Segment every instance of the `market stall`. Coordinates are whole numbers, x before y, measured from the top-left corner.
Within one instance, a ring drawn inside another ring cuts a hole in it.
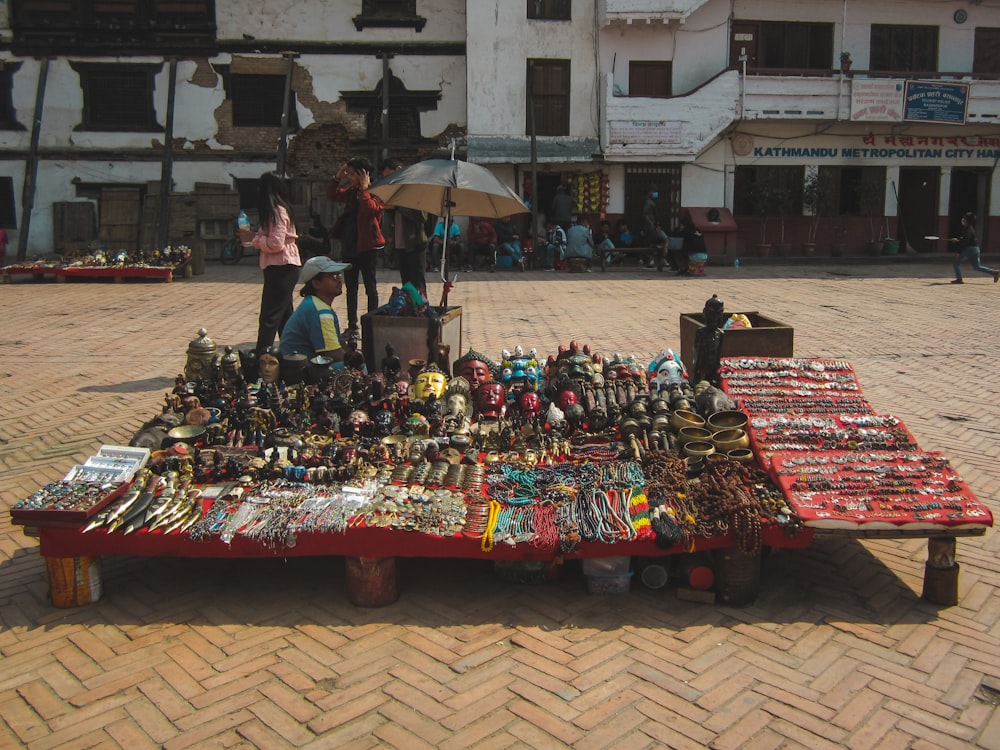
[[[228,347],[221,353],[203,329],[189,347],[187,364],[159,414],[133,440],[140,447],[111,446],[11,508],[11,517],[38,534],[56,604],[84,604],[99,596],[97,558],[107,555],[210,557],[344,556],[352,601],[367,607],[395,600],[397,557],[448,557],[556,565],[567,558],[604,562],[583,568],[592,592],[625,593],[630,587],[630,560],[711,554],[716,600],[741,605],[756,597],[763,549],[807,546],[817,533],[928,537],[931,541],[924,595],[932,601],[949,604],[958,597],[954,537],[984,534],[993,518],[942,456],[922,451],[899,419],[873,412],[849,363],[840,360],[721,356],[721,301],[712,298],[695,338],[692,373],[669,348],[647,364],[619,355],[607,358],[574,341],[543,359],[517,345],[496,360],[470,349],[446,370],[424,358],[405,368],[390,349],[374,373],[357,357],[354,368],[333,371],[325,362],[255,360]]]
[[[161,279],[169,284],[176,273],[185,273],[192,255],[186,246],[146,252],[133,253],[123,250],[116,253],[98,251],[23,262],[0,267],[0,282],[9,284],[16,276],[30,276],[39,281],[53,279],[58,282],[65,282],[71,279],[97,279],[110,278],[116,283],[122,283],[128,279]]]

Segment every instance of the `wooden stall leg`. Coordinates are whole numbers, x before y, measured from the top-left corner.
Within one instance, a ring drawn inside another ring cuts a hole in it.
[[[62,608],[70,608],[90,604],[98,601],[102,594],[102,584],[98,557],[46,557],[50,596],[53,605]]]
[[[393,557],[378,558],[346,557],[346,574],[348,597],[355,606],[373,608],[386,606],[395,602],[398,598],[397,558]]]
[[[757,597],[760,587],[761,560],[760,554],[749,556],[734,548],[712,549],[712,559],[714,570],[716,595],[719,602],[735,606],[751,604]]]
[[[953,606],[958,604],[958,579],[960,566],[956,561],[956,539],[952,537],[929,537],[928,542],[928,558],[925,567],[922,598],[931,603],[946,606]]]

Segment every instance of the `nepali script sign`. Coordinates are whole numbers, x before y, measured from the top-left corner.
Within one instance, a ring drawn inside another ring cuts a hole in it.
[[[903,107],[905,82],[901,80],[883,79],[865,79],[857,78],[852,81],[851,121],[883,121],[897,122],[903,119]]]
[[[681,125],[677,122],[645,120],[611,120],[609,124],[609,142],[615,144],[681,144]]]
[[[965,124],[966,118],[969,85],[960,83],[883,79],[870,79],[856,78],[852,80],[851,99],[851,121],[899,122],[908,121],[942,124]]]
[[[952,124],[965,124],[967,108],[969,85],[960,83],[908,81],[905,88],[904,119],[910,121]]]

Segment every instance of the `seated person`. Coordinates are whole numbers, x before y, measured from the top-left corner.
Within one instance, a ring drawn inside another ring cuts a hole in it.
[[[337,262],[325,256],[315,256],[303,264],[300,276],[303,283],[300,295],[304,298],[287,322],[281,332],[279,348],[283,357],[293,354],[303,354],[310,360],[319,354],[334,361],[333,368],[342,369],[345,353],[343,340],[337,315],[331,308],[332,301],[343,292],[343,272],[350,268],[349,264]]]
[[[453,218],[449,227],[446,262],[449,268],[460,268],[464,266],[465,247],[461,237],[461,230]],[[428,261],[430,265],[429,270],[437,270],[441,259],[442,245],[444,241],[444,217],[439,217],[436,223],[428,245]]]
[[[480,258],[485,258],[492,271],[495,267],[495,257],[498,239],[496,231],[491,221],[483,217],[472,222],[469,231],[469,240],[465,271],[471,271]]]
[[[634,242],[633,236],[625,219],[621,219],[616,223],[615,234],[615,243],[616,247],[620,247],[629,248],[633,246]]]
[[[600,221],[598,232],[593,236],[595,247],[599,250],[610,250],[615,248],[615,244],[612,238],[610,222],[605,219]]]
[[[546,228],[548,234],[546,242],[542,249],[542,254],[540,260],[540,268],[553,271],[555,262],[562,260],[565,254],[567,239],[565,231],[558,224],[549,219],[546,224]]]
[[[703,235],[694,224],[689,215],[682,218],[678,234],[683,238],[683,245],[681,250],[672,252],[674,256],[674,264],[672,268],[679,276],[688,274],[689,255],[706,253],[706,247]]]
[[[496,220],[494,227],[497,238],[497,250],[498,254],[512,256],[514,263],[523,264],[523,251],[517,226],[511,221],[509,215]]]
[[[612,241],[613,247],[620,248],[631,248],[635,242],[626,220],[623,218],[616,221],[614,236]],[[616,253],[611,250],[607,250],[605,258],[606,264],[615,265],[622,265],[626,256],[624,253]]]
[[[587,221],[583,219],[580,223],[574,224],[567,232],[567,241],[565,253],[565,258],[585,258],[587,269],[591,270],[595,249],[594,240]]]

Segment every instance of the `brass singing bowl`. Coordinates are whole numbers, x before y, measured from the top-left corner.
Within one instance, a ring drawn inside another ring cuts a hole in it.
[[[692,458],[697,457],[703,458],[713,454],[716,450],[715,446],[710,442],[706,441],[695,441],[683,445],[682,452],[687,456]]]
[[[695,412],[687,410],[679,409],[673,412],[670,419],[671,425],[678,431],[685,427],[697,427],[704,428],[706,424],[706,420]]]
[[[752,450],[748,448],[740,448],[729,451],[727,455],[731,460],[745,464],[749,464],[754,462],[754,455]]]
[[[206,428],[201,425],[180,425],[169,430],[166,437],[173,442],[185,442],[190,443],[195,442],[203,438],[206,432]]]
[[[683,427],[678,432],[678,443],[682,445],[692,442],[707,442],[711,441],[712,433],[709,429],[700,427]]]
[[[732,429],[727,429],[714,433],[712,440],[717,450],[723,453],[743,448],[748,448],[750,444],[748,434],[742,429],[734,428]]]
[[[708,417],[707,422],[707,427],[714,432],[730,429],[746,429],[748,421],[748,415],[741,411],[730,410],[718,412]]]

